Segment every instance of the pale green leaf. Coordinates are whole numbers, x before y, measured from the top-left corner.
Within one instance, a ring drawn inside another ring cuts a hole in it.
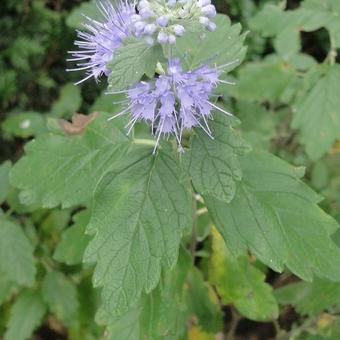
[[[16,137],[26,138],[37,135],[45,131],[45,122],[44,118],[40,113],[34,112],[23,112],[21,113],[12,113],[2,124],[2,129],[6,132]]]
[[[301,142],[305,145],[307,153],[311,159],[315,160],[319,158],[327,152],[331,148],[335,141],[340,139],[340,98],[339,94],[340,88],[340,66],[336,65],[332,67],[328,67],[325,74],[320,78],[298,106],[295,109],[292,127],[299,129]]]
[[[33,247],[20,226],[10,221],[0,218],[0,272],[5,273],[8,279],[17,282],[18,284],[30,286],[33,285],[36,271],[34,258],[33,255]]]
[[[132,84],[140,80],[145,73],[150,78],[154,76],[157,62],[162,60],[162,51],[159,45],[150,46],[145,41],[134,38],[130,38],[125,41],[123,46],[119,47],[115,52],[113,59],[109,62],[107,66],[110,71],[109,80],[109,88],[115,91],[119,91],[125,89]]]
[[[183,66],[192,69],[208,62],[214,65],[225,65],[231,63],[228,67],[223,68],[224,71],[230,71],[242,63],[246,53],[246,48],[243,44],[245,39],[245,34],[240,35],[241,29],[241,24],[231,25],[230,19],[224,15],[218,15],[214,20],[217,26],[216,30],[212,32],[206,32],[203,36],[197,33],[186,33],[183,38],[178,39],[176,44],[174,47],[174,54],[184,59]]]
[[[24,204],[38,204],[42,207],[50,208],[60,204],[65,207],[88,202],[98,182],[114,165],[115,160],[119,159],[126,151],[129,145],[129,140],[122,127],[124,123],[118,120],[107,122],[108,114],[101,114],[79,135],[45,134],[40,136],[25,147],[26,155],[15,164],[10,175],[12,184],[22,190],[20,197]]]
[[[340,281],[340,268],[337,260],[340,255],[340,250],[333,242],[330,237],[338,227],[337,223],[316,205],[321,198],[301,181],[301,169],[294,168],[278,158],[264,152],[256,151],[242,157],[241,162],[244,175],[243,180],[238,186],[236,195],[232,202],[228,205],[221,201],[206,197],[208,208],[231,253],[236,256],[245,253],[248,249],[267,265],[277,271],[282,271],[285,265],[295,274],[306,280],[312,280],[314,275]]]
[[[272,287],[265,282],[265,275],[258,269],[249,263],[247,256],[241,256],[237,259],[231,256],[226,249],[224,241],[216,229],[213,230],[213,237],[211,263],[209,267],[209,281],[214,284],[224,304],[233,304],[241,315],[253,320],[263,321],[275,319],[278,315],[278,306],[273,294]]]
[[[85,230],[89,220],[90,215],[89,211],[82,211],[74,216],[74,224],[62,233],[61,240],[57,246],[54,253],[53,258],[61,262],[65,263],[69,265],[73,265],[81,263],[82,261],[83,254],[90,240],[89,236],[85,234]]]
[[[237,120],[230,118],[221,115],[215,115],[214,120],[209,122],[211,133],[214,139],[211,139],[201,128],[195,129],[195,134],[191,140],[191,147],[189,152],[185,154],[188,164],[188,170],[193,182],[196,191],[202,194],[209,194],[221,200],[228,202],[233,198],[236,190],[236,181],[240,181],[242,177],[242,173],[237,156],[245,152],[249,151],[250,147],[248,143],[244,141],[234,129],[233,126],[237,124]]]
[[[191,194],[188,183],[182,182],[179,163],[177,159],[178,155],[173,155],[163,147],[156,155],[152,155],[152,147],[140,147],[133,151],[127,156],[128,162],[122,166],[122,170],[114,172],[106,176],[101,183],[93,200],[92,214],[88,229],[94,236],[85,253],[84,258],[85,262],[97,262],[94,274],[94,286],[103,286],[103,296],[104,309],[113,315],[121,315],[137,302],[142,292],[149,292],[156,287],[159,281],[162,267],[167,268],[172,267],[176,262],[180,240],[184,231],[191,226]]]
[[[7,330],[4,337],[4,340],[25,340],[30,339],[33,332],[40,324],[46,311],[46,307],[43,301],[41,296],[38,292],[30,291],[23,291],[19,296],[12,307],[9,321]]]
[[[61,321],[66,325],[70,325],[74,324],[77,320],[78,307],[79,303],[78,303],[76,287],[62,272],[48,272],[45,277],[42,284],[42,294],[44,300],[48,306],[49,310]]]

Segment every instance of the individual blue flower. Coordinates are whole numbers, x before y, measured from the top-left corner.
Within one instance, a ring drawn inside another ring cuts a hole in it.
[[[168,63],[166,73],[153,80],[147,82],[143,81],[139,82],[131,87],[126,91],[127,99],[127,106],[125,110],[110,118],[111,119],[125,114],[130,111],[131,113],[131,119],[127,125],[129,134],[137,121],[144,121],[151,125],[152,131],[156,138],[156,145],[158,145],[161,135],[175,135],[179,146],[181,145],[182,134],[184,130],[199,126],[213,139],[212,135],[208,125],[208,121],[212,116],[212,111],[216,109],[223,112],[228,115],[232,115],[211,101],[211,97],[214,89],[221,83],[230,83],[220,79],[224,67],[232,64],[216,67],[211,67],[205,64],[191,71],[185,71],[183,70],[179,59],[171,59]]]
[[[131,35],[131,26],[133,18],[136,14],[135,7],[126,0],[122,0],[114,6],[109,0],[98,2],[98,7],[103,17],[103,21],[98,21],[85,16],[87,22],[83,24],[87,31],[77,31],[78,39],[74,44],[80,49],[76,51],[68,51],[73,56],[67,61],[77,62],[76,67],[67,71],[74,71],[87,70],[86,75],[77,85],[92,77],[96,79],[103,75],[109,75],[110,72],[106,65],[113,57],[115,49],[121,46],[123,40]]]

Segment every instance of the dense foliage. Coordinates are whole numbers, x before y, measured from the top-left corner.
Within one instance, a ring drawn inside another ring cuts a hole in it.
[[[6,340],[42,339],[127,339],[271,339],[340,339],[340,331],[340,186],[340,68],[337,52],[340,47],[340,0],[269,1],[241,0],[219,0],[214,2],[219,13],[214,20],[217,26],[201,35],[194,31],[179,34],[171,52],[172,57],[185,57],[185,77],[213,58],[213,65],[227,66],[214,91],[216,109],[207,129],[197,125],[180,136],[165,138],[159,133],[159,146],[144,122],[136,122],[133,133],[127,135],[128,114],[123,116],[125,94],[118,92],[139,81],[166,74],[169,49],[158,44],[150,46],[137,39],[130,39],[118,48],[114,58],[106,66],[110,71],[109,77],[98,82],[91,79],[75,87],[82,73],[66,72],[68,53],[85,16],[100,18],[95,1],[33,0],[4,0],[0,5],[0,68],[1,72],[0,89],[1,131],[0,160],[0,337]]]

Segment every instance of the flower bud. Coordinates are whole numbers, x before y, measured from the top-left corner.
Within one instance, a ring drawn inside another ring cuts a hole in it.
[[[185,31],[185,28],[181,25],[174,25],[173,27],[173,31],[175,34],[175,35],[179,36],[179,37],[183,35]]]
[[[155,32],[157,28],[155,24],[147,24],[145,27],[143,32],[148,35],[152,35],[154,32],[155,34]]]
[[[151,46],[154,45],[154,39],[152,37],[148,36],[145,38],[146,43]]]
[[[168,25],[168,21],[169,21],[167,17],[163,16],[159,16],[161,17],[158,17],[156,21],[158,25],[162,27],[166,27]]]
[[[216,10],[214,6],[212,5],[209,5],[202,7],[202,12],[205,16],[210,17],[214,17],[216,14]]]
[[[168,0],[167,5],[170,7],[174,7],[176,4],[176,0]]]
[[[216,27],[216,24],[214,22],[210,22],[207,28],[208,28],[209,31],[215,31]]]
[[[176,42],[176,36],[172,34],[171,33],[168,37],[168,40],[169,44],[175,44]]]
[[[206,17],[201,16],[199,19],[199,21],[204,27],[208,27],[208,26],[210,22],[210,20]]]
[[[166,44],[168,41],[168,36],[167,34],[163,32],[159,32],[158,36],[157,37],[157,41],[161,44]]]
[[[201,7],[207,6],[207,5],[211,4],[211,0],[198,0],[198,5]]]
[[[144,19],[148,19],[154,15],[153,11],[150,8],[146,7],[144,8],[142,8],[139,12],[140,16]]]
[[[135,15],[131,15],[131,22],[134,23],[141,20],[141,16],[137,14],[133,14]]]
[[[137,33],[138,33],[142,32],[145,26],[145,23],[143,21],[139,21],[135,23],[134,26]]]

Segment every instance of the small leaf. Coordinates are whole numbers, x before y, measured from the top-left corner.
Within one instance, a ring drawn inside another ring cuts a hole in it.
[[[109,62],[107,66],[110,71],[109,80],[109,88],[115,91],[123,90],[132,84],[140,80],[145,73],[150,78],[154,76],[157,62],[162,59],[162,51],[159,45],[150,46],[145,42],[135,38],[125,39],[124,45],[118,48],[115,52],[113,59]]]
[[[324,280],[316,279],[313,283],[303,282],[293,283],[276,290],[275,293],[279,303],[284,305],[289,304],[293,306],[299,314],[304,315],[315,316],[323,311],[340,304],[340,284]]]
[[[159,281],[162,267],[167,268],[171,267],[176,263],[181,236],[191,225],[191,192],[189,188],[189,183],[184,183],[180,171],[180,167],[176,156],[162,148],[156,155],[151,155],[152,149],[138,147],[127,156],[126,165],[122,165],[122,170],[107,175],[101,183],[93,200],[92,214],[88,229],[89,233],[95,234],[84,254],[84,262],[97,262],[94,274],[94,286],[103,286],[102,297],[105,311],[110,314],[118,316],[128,311],[138,300],[142,292],[149,292],[156,287]]]
[[[39,292],[30,291],[26,290],[21,293],[15,302],[11,310],[10,318],[8,323],[8,327],[3,340],[26,340],[30,338],[33,332],[40,324],[46,311],[46,307]]]
[[[213,242],[212,246],[213,252],[211,258],[211,265],[209,268],[209,281],[214,284],[224,304],[233,304],[241,315],[253,320],[262,321],[271,320],[277,318],[279,312],[276,300],[275,300],[271,286],[265,283],[265,275],[258,269],[249,263],[247,256],[242,256],[238,258],[234,258],[228,253],[223,240],[215,228],[213,231]]]
[[[30,242],[19,225],[2,218],[0,221],[0,273],[5,273],[8,279],[17,282],[18,284],[30,286],[33,285],[36,271],[34,258],[33,255],[33,248]]]
[[[316,160],[326,153],[332,146],[336,140],[340,140],[340,99],[339,95],[340,87],[340,65],[335,65],[326,69],[326,73],[319,79],[311,90],[302,101],[295,109],[294,117],[292,123],[292,127],[300,130],[300,140],[306,147],[306,151],[308,155],[312,160]]]
[[[73,265],[81,263],[84,252],[91,238],[87,235],[85,235],[85,230],[87,225],[89,221],[90,216],[89,211],[82,211],[74,216],[74,224],[63,232],[61,239],[55,250],[53,257],[56,260],[67,264],[68,265]]]
[[[24,204],[38,204],[42,207],[54,207],[60,204],[64,207],[87,203],[91,196],[98,182],[104,174],[114,167],[115,161],[125,153],[129,146],[130,141],[123,130],[123,121],[116,120],[112,122],[107,121],[108,114],[102,114],[89,124],[81,135],[43,134],[26,146],[26,156],[20,159],[14,166],[10,175],[11,183],[22,190],[19,197]]]
[[[66,325],[72,325],[77,321],[78,305],[77,293],[75,285],[61,272],[48,272],[43,281],[42,288],[43,299],[47,304],[51,312],[56,315],[56,317]]]
[[[237,156],[249,150],[250,146],[237,134],[233,127],[237,121],[220,115],[215,115],[214,121],[209,122],[213,139],[209,138],[203,130],[199,129],[195,129],[195,134],[191,141],[191,147],[190,152],[186,153],[188,165],[188,170],[193,182],[196,191],[201,194],[209,194],[223,201],[230,202],[234,196],[236,189],[236,181],[240,181],[242,177],[242,173]]]
[[[243,180],[239,185],[235,197],[228,205],[210,197],[205,197],[208,208],[216,225],[223,237],[231,253],[236,256],[243,254],[249,249],[253,253],[264,263],[275,270],[282,271],[285,265],[294,273],[305,280],[312,280],[314,275],[332,280],[340,280],[340,268],[337,260],[340,255],[340,250],[333,242],[330,237],[338,228],[336,221],[317,206],[321,198],[298,178],[302,176],[301,169],[294,168],[280,159],[264,152],[256,151],[242,157],[241,162],[244,175]]]
[[[51,115],[58,117],[70,117],[77,112],[80,107],[82,100],[80,88],[71,83],[68,83],[61,88],[59,97],[57,101],[52,105],[51,111]]]

